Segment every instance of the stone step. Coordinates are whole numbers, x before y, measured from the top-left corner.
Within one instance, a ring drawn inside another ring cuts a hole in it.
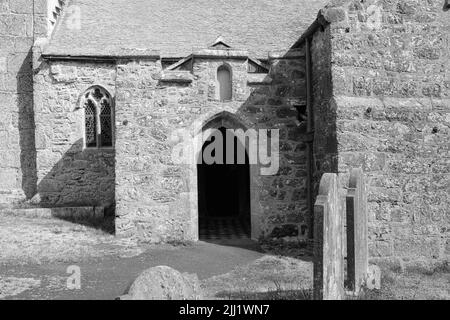
[[[55,218],[71,220],[90,220],[103,220],[105,213],[105,207],[68,207],[46,208],[15,208],[11,206],[0,206],[0,215],[10,215],[20,217],[32,218],[49,219]]]

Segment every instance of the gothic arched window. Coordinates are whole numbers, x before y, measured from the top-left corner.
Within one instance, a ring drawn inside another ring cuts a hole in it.
[[[223,65],[218,68],[217,74],[217,78],[219,86],[219,90],[220,94],[219,95],[220,101],[228,101],[232,100],[232,77],[230,68],[225,65]]]
[[[84,92],[82,105],[85,111],[85,146],[88,148],[92,148],[113,147],[113,109],[111,96],[106,90],[100,87],[93,87]]]

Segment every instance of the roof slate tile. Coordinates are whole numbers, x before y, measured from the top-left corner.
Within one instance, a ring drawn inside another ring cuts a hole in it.
[[[71,0],[67,6],[78,6],[79,10],[65,10],[44,54],[53,55],[92,56],[117,56],[132,50],[159,51],[162,57],[183,57],[188,55],[196,48],[205,48],[221,36],[227,44],[236,49],[247,50],[252,57],[267,58],[268,51],[289,49],[315,19],[319,10],[324,6],[327,0],[157,0]],[[71,28],[72,12],[80,12],[81,22],[81,29]]]

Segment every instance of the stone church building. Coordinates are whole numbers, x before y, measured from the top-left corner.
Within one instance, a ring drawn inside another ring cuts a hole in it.
[[[8,204],[28,202],[47,208],[66,207],[114,208],[116,234],[152,243],[201,239],[202,227],[215,219],[226,217],[238,221],[253,239],[283,239],[289,241],[306,241],[312,238],[313,208],[319,180],[324,172],[338,173],[344,190],[350,168],[362,167],[368,178],[369,234],[369,252],[372,257],[401,257],[407,259],[448,259],[450,251],[450,50],[450,5],[445,0],[163,0],[0,0],[0,203]],[[279,130],[279,169],[274,175],[261,175],[260,165],[251,164],[214,166],[176,163],[173,158],[173,148],[188,136],[211,129]]]

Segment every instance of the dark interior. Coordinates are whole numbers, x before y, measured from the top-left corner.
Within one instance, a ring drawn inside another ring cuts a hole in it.
[[[199,219],[200,227],[202,227],[202,222],[209,219],[226,219],[235,220],[244,223],[250,223],[250,169],[247,152],[245,156],[245,164],[237,164],[237,143],[241,143],[233,135],[235,153],[235,159],[234,164],[205,164],[203,160],[198,166],[198,190],[199,212]],[[220,129],[223,139],[223,158],[226,159],[226,146],[228,141],[226,141],[226,129],[222,126]],[[201,157],[203,156],[203,152],[208,145],[215,141],[213,136],[203,144]]]

